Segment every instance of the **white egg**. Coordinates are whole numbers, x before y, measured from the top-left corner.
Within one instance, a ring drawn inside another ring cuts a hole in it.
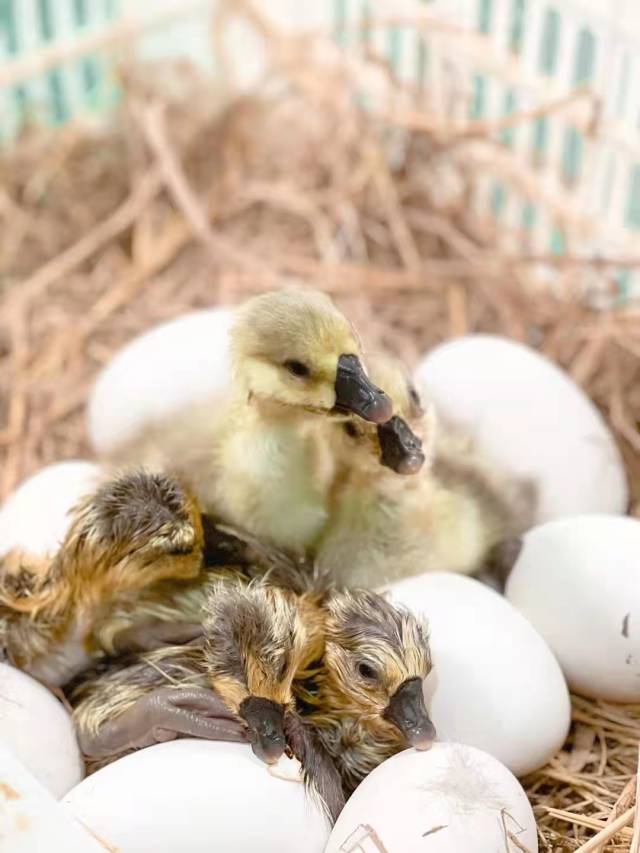
[[[423,360],[417,369],[416,378],[420,386],[442,415],[470,432],[482,452],[509,471],[536,480],[540,491],[539,520],[544,521],[558,517],[587,512],[625,513],[628,500],[627,484],[619,452],[611,434],[597,409],[567,374],[532,349],[504,338],[485,335],[472,335],[435,347]]]
[[[84,767],[70,715],[49,690],[26,674],[4,663],[0,663],[0,742],[7,747],[53,796],[60,798],[84,777]]]
[[[534,853],[538,850],[535,819],[525,793],[513,775],[495,758],[475,748],[455,743],[437,743],[427,752],[408,750],[385,761],[366,778],[349,800],[337,821],[329,840],[326,853],[461,853],[493,853],[497,851],[526,851]]]
[[[153,328],[135,339],[117,353],[98,377],[89,402],[88,415],[88,430],[93,447],[100,453],[109,453],[136,435],[145,425],[166,417],[184,406],[226,390],[229,382],[229,332],[233,318],[233,311],[224,307],[194,312]]]
[[[302,784],[274,777],[245,744],[189,740],[179,740],[141,750],[113,763],[88,777],[63,800],[74,816],[121,853],[214,853],[246,853],[253,850],[262,853],[320,853],[324,851],[329,833],[328,823],[318,808],[305,794]]]
[[[51,465],[43,469],[22,483],[0,508],[0,556],[15,548],[34,555],[46,556],[56,552],[70,525],[69,512],[79,500],[94,489],[100,476],[100,469],[92,463],[74,460]]]
[[[0,743],[0,850],[9,853],[34,853],[38,851],[63,851],[67,853],[105,853],[106,848],[70,815],[14,756],[9,750]]]
[[[640,702],[640,521],[625,517],[601,515],[587,515],[553,521],[534,529],[525,536],[523,549],[507,582],[506,596],[526,616],[553,649],[573,690],[586,696],[625,702]]]
[[[517,775],[523,775],[539,767],[558,751],[567,736],[570,722],[570,698],[559,664],[543,639],[525,618],[500,595],[474,579],[450,573],[429,573],[389,586],[391,598],[428,617],[431,631],[431,645],[434,668],[425,682],[425,696],[440,740],[457,741],[482,749],[499,759]]]

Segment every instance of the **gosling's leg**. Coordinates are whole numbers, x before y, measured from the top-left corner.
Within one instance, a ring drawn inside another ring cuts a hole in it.
[[[202,636],[202,625],[197,623],[166,622],[160,619],[150,618],[116,633],[112,641],[113,650],[117,654],[128,652],[149,652],[168,645],[182,645],[187,644]]]
[[[285,717],[285,728],[289,749],[300,763],[305,787],[318,796],[324,809],[332,824],[336,821],[346,802],[341,776],[333,760],[318,737],[313,727],[307,723],[295,712],[288,712]]]
[[[94,759],[106,758],[133,749],[138,749],[164,742],[183,736],[222,741],[246,742],[246,730],[231,714],[222,700],[211,691],[204,688],[190,687],[173,688],[161,687],[142,697],[130,708],[115,718],[105,722],[94,735],[77,719],[80,746],[85,756]]]

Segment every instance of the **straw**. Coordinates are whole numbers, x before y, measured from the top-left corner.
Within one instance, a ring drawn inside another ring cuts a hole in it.
[[[27,129],[16,147],[0,156],[0,496],[6,496],[25,476],[52,461],[89,455],[84,416],[87,395],[98,372],[120,346],[151,325],[197,307],[236,303],[255,293],[295,279],[328,290],[357,325],[368,347],[387,346],[412,364],[430,347],[451,336],[477,331],[497,333],[532,345],[564,368],[595,402],[614,433],[625,460],[632,496],[631,511],[640,515],[640,306],[617,304],[616,269],[639,267],[631,249],[596,260],[582,256],[580,235],[599,224],[585,217],[571,197],[537,188],[537,173],[501,144],[495,133],[542,115],[539,107],[505,123],[468,123],[436,108],[444,92],[409,86],[370,47],[367,56],[346,58],[320,34],[286,37],[244,3],[243,14],[264,42],[272,66],[264,84],[251,94],[223,99],[213,84],[181,66],[129,67],[123,72],[124,100],[108,131],[72,126],[54,134]],[[538,821],[540,849],[546,853],[638,850],[640,831],[636,806],[640,708],[572,697],[573,723],[567,743],[549,764],[523,781]],[[477,165],[513,192],[519,187],[536,194],[551,219],[564,222],[567,255],[558,257],[533,248],[527,232],[489,219],[478,199]],[[558,99],[548,105],[549,113],[565,107]],[[43,66],[35,62],[20,71],[29,74]],[[455,27],[441,30],[449,40],[456,38]],[[227,4],[224,15],[233,22],[235,8]],[[219,21],[213,32],[223,38],[225,23]],[[42,60],[48,68],[55,58],[50,52]]]

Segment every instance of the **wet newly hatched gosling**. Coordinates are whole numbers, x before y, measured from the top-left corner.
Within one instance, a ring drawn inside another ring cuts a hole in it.
[[[110,761],[129,751],[180,736],[188,736],[219,740],[248,740],[257,757],[269,764],[276,762],[286,749],[301,761],[305,785],[319,797],[333,820],[344,803],[339,773],[311,728],[296,714],[292,680],[320,655],[321,634],[315,620],[306,617],[294,592],[271,586],[261,580],[249,582],[225,579],[209,587],[202,638],[184,646],[169,646],[123,661],[111,663],[81,676],[69,691],[82,750],[91,761]]]
[[[324,601],[324,653],[320,664],[310,678],[295,685],[300,709],[335,762],[341,777],[345,796],[349,796],[366,775],[386,759],[406,748],[428,749],[437,735],[424,703],[423,682],[432,669],[428,627],[424,621],[372,590],[330,591]]]
[[[302,590],[299,594],[254,582],[243,588],[241,580],[211,590],[204,640],[188,646],[160,649],[125,665],[113,662],[103,674],[88,673],[72,693],[81,745],[89,757],[114,759],[124,751],[166,739],[169,731],[217,739],[225,706],[229,716],[246,724],[257,755],[273,759],[283,748],[281,732],[325,802],[336,804],[344,791],[349,792],[381,760],[408,746],[428,748],[435,734],[424,704],[422,682],[431,668],[428,633],[421,621],[370,591],[341,592],[318,586],[292,567],[288,578]],[[201,701],[201,691],[213,688],[216,693]],[[336,790],[334,762],[340,773],[340,786]],[[281,628],[293,617],[287,637]],[[226,739],[230,730],[225,725],[219,736]],[[296,642],[304,635],[304,652]],[[274,673],[279,673],[280,685],[274,683]]]
[[[385,422],[392,416],[391,400],[368,379],[362,364],[361,348],[354,329],[324,293],[292,287],[254,297],[238,309],[230,335],[233,382],[230,395],[185,408],[181,413],[147,428],[135,439],[114,453],[113,460],[177,472],[195,493],[204,511],[278,546],[301,553],[314,541],[327,519],[327,496],[334,472],[333,456],[325,426],[327,418],[338,418],[349,412],[373,423]]]
[[[317,545],[317,561],[322,570],[329,571],[339,584],[378,588],[405,577],[437,569],[474,574],[489,565],[501,569],[504,562],[514,561],[520,535],[532,524],[535,508],[535,490],[532,483],[512,479],[488,465],[464,436],[449,427],[442,428],[432,407],[424,413],[419,396],[404,367],[386,354],[370,358],[371,375],[394,399],[394,418],[378,429],[357,421],[332,425],[338,469],[330,499],[331,515]],[[412,463],[418,449],[427,460],[423,467]],[[410,476],[398,476],[404,457],[411,461],[403,467]]]
[[[107,622],[113,610],[134,599],[141,591],[168,580],[185,581],[197,578],[202,569],[204,538],[201,514],[196,501],[173,478],[131,470],[115,476],[103,483],[76,507],[69,530],[59,550],[46,565],[41,562],[31,567],[27,558],[16,551],[7,555],[0,565],[0,648],[10,662],[52,686],[63,684],[103,653],[97,627]],[[169,629],[164,637],[165,641],[172,636]]]

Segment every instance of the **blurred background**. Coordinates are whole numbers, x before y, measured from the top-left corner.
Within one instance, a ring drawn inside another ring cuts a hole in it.
[[[639,252],[634,239],[640,224],[640,13],[637,3],[599,0],[313,0],[138,2],[131,0],[0,0],[0,497],[43,462],[85,452],[83,410],[88,384],[116,347],[142,329],[194,306],[229,303],[295,278],[332,292],[371,342],[385,344],[411,363],[432,343],[473,330],[498,331],[539,348],[563,365],[597,402],[616,432],[631,472],[635,501],[640,401]]]

